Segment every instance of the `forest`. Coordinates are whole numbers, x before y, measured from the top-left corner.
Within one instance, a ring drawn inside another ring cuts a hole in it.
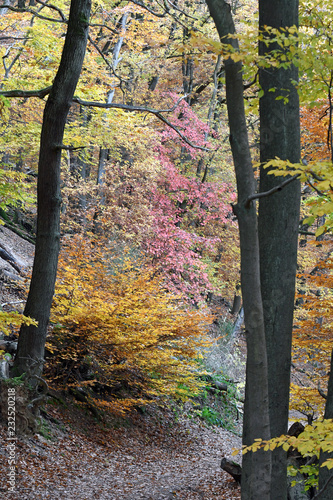
[[[3,487],[5,498],[198,499],[293,500],[333,498],[333,360],[332,356],[333,296],[333,13],[329,0],[248,0],[3,0],[0,9],[0,423]],[[71,496],[71,487],[53,490],[52,466],[45,466],[40,483],[22,471],[30,458],[19,454],[33,438],[57,455],[55,428],[61,427],[64,457],[71,446],[87,447],[96,467],[99,453],[117,477],[115,450],[126,449],[120,457],[157,453],[157,441],[168,454],[173,447],[197,454],[201,443],[208,458],[210,447],[222,463],[209,486],[201,475],[210,470],[208,466],[193,474],[193,482],[164,489],[146,485],[108,491],[101,484],[104,471],[91,472],[98,485]],[[235,462],[224,445],[228,431],[241,438],[234,446]]]

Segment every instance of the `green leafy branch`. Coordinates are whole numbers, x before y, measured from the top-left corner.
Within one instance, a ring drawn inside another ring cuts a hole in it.
[[[306,224],[312,225],[319,217],[323,217],[324,221],[317,230],[315,234],[316,236],[333,231],[333,164],[329,161],[302,163],[292,163],[287,160],[282,160],[276,157],[265,164],[263,168],[271,168],[269,174],[277,176],[284,176],[297,175],[301,181],[307,184],[314,192],[313,196],[309,197],[305,202],[309,209],[310,214],[308,218],[303,221]]]

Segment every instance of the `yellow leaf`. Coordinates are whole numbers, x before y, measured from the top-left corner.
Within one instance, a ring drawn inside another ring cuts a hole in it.
[[[329,459],[327,460],[321,464],[321,467],[327,467],[329,469],[333,469],[333,459]]]

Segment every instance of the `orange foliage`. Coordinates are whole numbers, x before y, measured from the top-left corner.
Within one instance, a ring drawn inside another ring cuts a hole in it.
[[[52,313],[53,331],[48,339],[47,348],[51,352],[46,368],[47,376],[56,384],[87,388],[91,386],[94,390],[92,397],[95,405],[118,412],[124,412],[132,406],[154,397],[174,396],[184,398],[191,392],[199,390],[200,384],[196,377],[197,358],[201,357],[199,351],[209,344],[205,334],[205,326],[213,319],[202,312],[185,310],[180,299],[165,291],[161,277],[150,268],[139,264],[135,266],[125,258],[123,263],[112,261],[112,255],[107,257],[96,240],[76,236],[67,240],[60,260],[58,280]]]
[[[300,286],[298,297],[299,307],[296,312],[296,319],[294,339],[294,360],[302,371],[299,385],[292,385],[291,402],[292,407],[298,409],[306,414],[319,416],[323,411],[325,402],[318,390],[318,384],[324,391],[327,383],[332,348],[333,304],[333,268],[332,249],[329,242],[324,242],[314,249],[321,252],[321,258],[315,265],[308,268],[299,276]]]
[[[327,102],[323,101],[321,105],[317,107],[311,108],[301,107],[301,114],[302,138],[302,144],[303,156],[308,160],[315,161],[326,160],[330,160],[330,152],[327,143],[327,137],[329,121],[329,110]]]

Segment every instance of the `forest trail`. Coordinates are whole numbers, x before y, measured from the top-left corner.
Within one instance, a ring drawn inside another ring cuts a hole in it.
[[[9,493],[7,484],[8,452],[6,445],[6,429],[0,426],[1,451],[0,470],[3,479],[0,491],[1,497],[9,500],[62,499],[88,500],[92,499],[109,500],[185,500],[240,499],[240,489],[230,476],[219,468],[222,456],[231,457],[232,448],[241,446],[241,439],[225,429],[208,427],[185,418],[176,421],[168,411],[162,420],[163,413],[156,415],[138,415],[127,426],[106,430],[85,415],[83,410],[66,410],[67,416],[59,415],[58,409],[50,408],[41,430],[46,438],[39,433],[32,438],[18,439],[16,443],[16,493]]]

